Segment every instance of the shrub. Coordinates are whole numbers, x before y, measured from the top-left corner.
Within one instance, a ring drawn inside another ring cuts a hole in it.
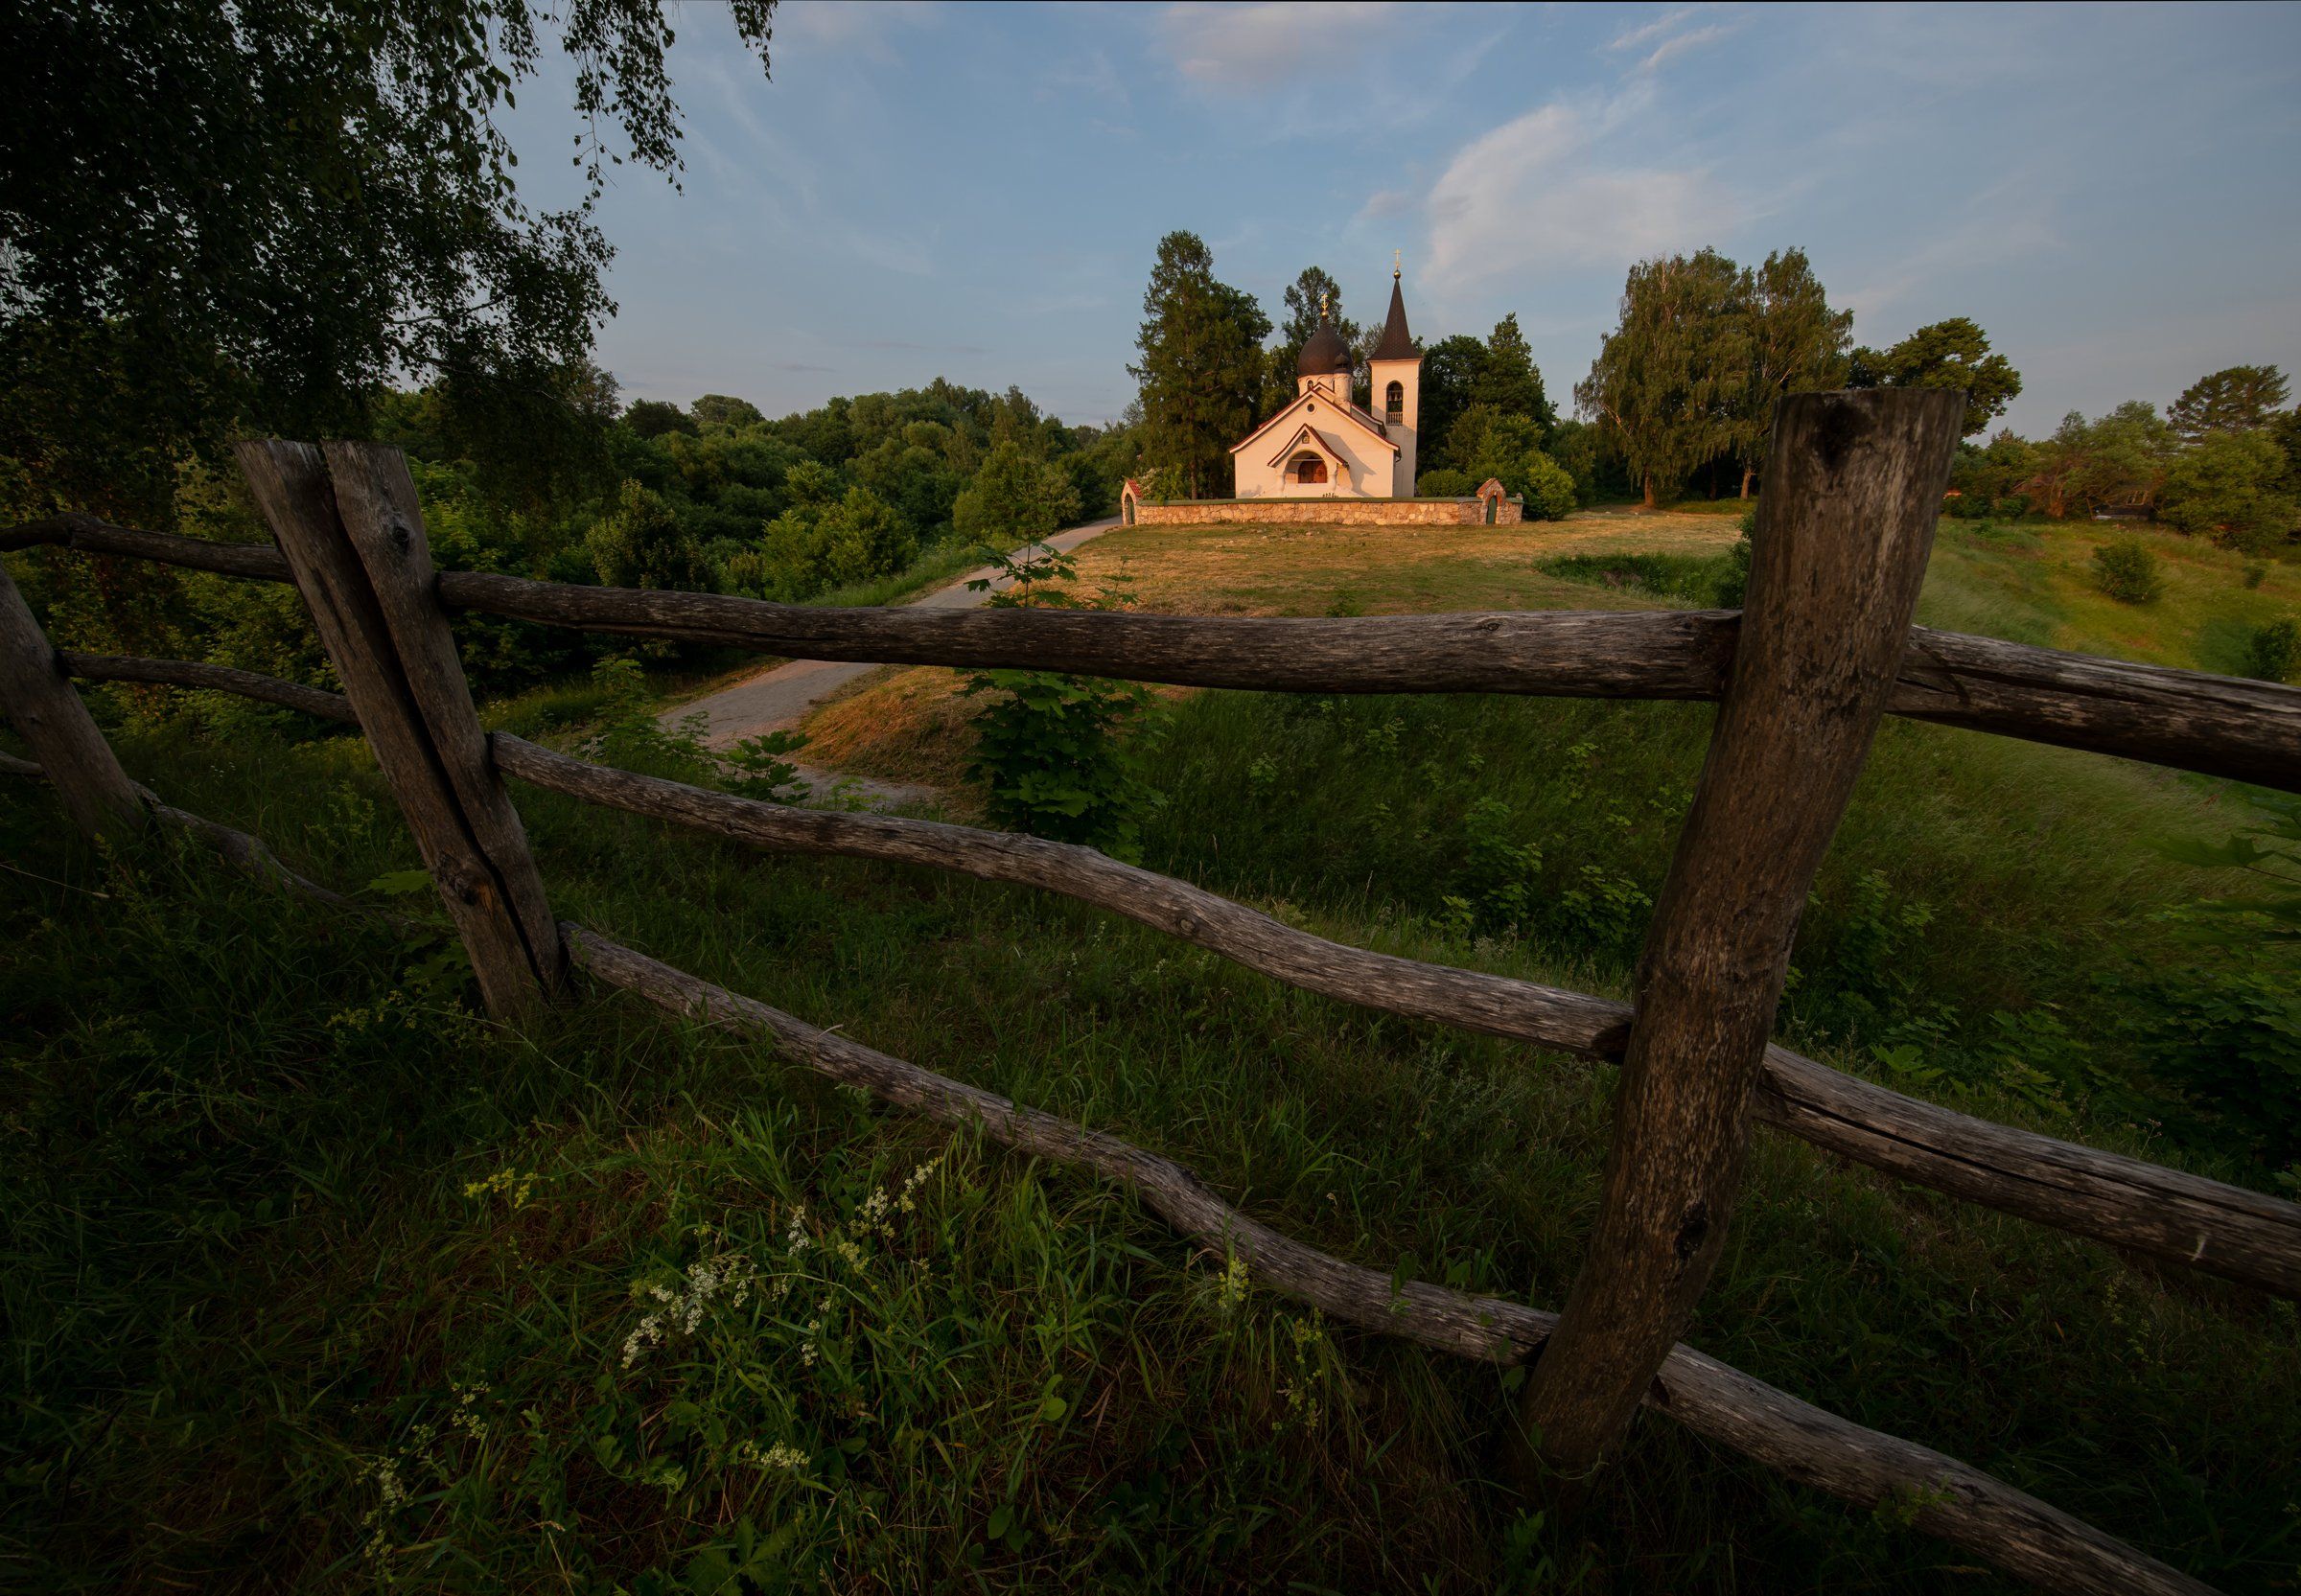
[[[972,718],[978,743],[965,774],[988,786],[988,813],[996,823],[1034,835],[1091,846],[1128,861],[1139,856],[1139,819],[1158,798],[1142,774],[1140,726],[1152,700],[1141,684],[1043,672],[994,669],[970,676],[963,695],[996,694]]]
[[[2128,604],[2153,603],[2163,592],[2163,578],[2157,555],[2136,539],[2123,539],[2098,547],[2093,556],[2093,579],[2097,587],[2110,597]]]
[[[2294,681],[2297,667],[2301,667],[2301,621],[2289,615],[2255,628],[2250,643],[2247,675],[2267,682],[2284,682]]]
[[[1517,489],[1524,497],[1523,515],[1529,520],[1556,520],[1566,519],[1577,506],[1575,481],[1569,473],[1546,455],[1537,451],[1522,464],[1522,485]]]
[[[970,540],[996,543],[1044,538],[1079,518],[1081,499],[1068,474],[1059,467],[1031,456],[1011,441],[995,447],[965,489],[957,496],[952,511],[954,526],[960,535]]]
[[[2243,585],[2248,590],[2258,590],[2263,584],[2267,574],[2267,567],[2265,563],[2254,561],[2246,564],[2243,570]]]
[[[1477,484],[1464,472],[1450,468],[1442,468],[1422,474],[1416,484],[1418,497],[1467,497],[1474,495]]]

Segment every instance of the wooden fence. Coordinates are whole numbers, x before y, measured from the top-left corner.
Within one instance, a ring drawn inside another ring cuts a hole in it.
[[[2140,1258],[2301,1298],[2301,1207],[2194,1175],[1978,1120],[1848,1076],[1770,1043],[1799,913],[1882,715],[1894,713],[2301,790],[2301,691],[2078,656],[1911,626],[1963,405],[1960,396],[1902,390],[1798,396],[1778,409],[1744,611],[1655,613],[1543,613],[1339,619],[1234,619],[1046,611],[836,610],[433,570],[405,459],[378,445],[248,443],[239,461],[279,547],[224,545],[69,516],[0,534],[0,549],[42,544],[297,585],[345,691],[340,695],[215,665],[55,651],[0,568],[0,704],[37,757],[3,768],[46,779],[84,832],[121,837],[155,823],[184,829],[284,887],[346,901],[285,868],[257,839],[169,807],[129,780],[79,699],[72,678],[224,690],[360,727],[468,949],[489,1012],[505,1021],[569,993],[574,970],[718,1027],[769,1039],[787,1056],[912,1111],[1131,1185],[1177,1230],[1225,1249],[1267,1285],[1355,1325],[1497,1365],[1531,1364],[1522,1416],[1551,1479],[1574,1479],[1615,1446],[1642,1404],[1793,1478],[1863,1505],[1905,1504],[1917,1526],[2050,1589],[2178,1592],[2207,1587],[2014,1488],[1943,1455],[1830,1415],[1677,1343],[1722,1248],[1753,1118],[1886,1173],[2101,1241]],[[1632,1005],[1336,944],[1182,882],[1070,844],[914,820],[784,808],[601,766],[481,729],[457,658],[450,616],[465,611],[567,627],[818,659],[1054,669],[1164,682],[1309,692],[1488,692],[1720,701],[1703,774],[1654,914]],[[1393,1278],[1308,1247],[1240,1213],[1169,1159],[878,1052],[554,918],[504,777],[772,850],[895,861],[1042,888],[1134,919],[1287,983],[1340,1001],[1622,1064],[1601,1211],[1562,1313]]]

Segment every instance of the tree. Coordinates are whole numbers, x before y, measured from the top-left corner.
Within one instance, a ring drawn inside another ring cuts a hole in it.
[[[2147,402],[2128,401],[2092,423],[2078,411],[2067,414],[2054,435],[2031,451],[2031,469],[2018,490],[2038,499],[2045,514],[2057,520],[2073,513],[2091,514],[2109,504],[2145,508],[2156,502],[2173,452],[2173,438],[2167,424]]]
[[[1832,311],[1802,249],[1770,253],[1761,266],[1744,274],[1743,296],[1751,344],[1749,374],[1732,429],[1743,471],[1739,497],[1746,498],[1768,448],[1777,402],[1790,394],[1836,387],[1843,379],[1853,316],[1851,311]]]
[[[1650,508],[1673,494],[1690,471],[1718,454],[1732,439],[1732,419],[1747,389],[1751,339],[1741,309],[1741,273],[1732,261],[1707,247],[1691,257],[1674,256],[1639,263],[1628,273],[1618,327],[1609,335],[1589,376],[1575,390],[1578,406],[1602,422],[1614,436]]]
[[[2212,434],[2254,431],[2267,427],[2288,397],[2288,382],[2276,365],[2239,365],[2212,373],[2190,386],[2169,409],[2166,419],[2183,442],[2194,444]]]
[[[1219,497],[1230,491],[1229,447],[1250,429],[1258,416],[1265,365],[1262,340],[1270,333],[1269,321],[1250,295],[1214,279],[1211,253],[1196,235],[1178,230],[1163,237],[1144,301],[1145,316],[1137,338],[1142,363],[1128,368],[1140,385],[1148,454],[1154,467],[1170,470],[1191,497]]]
[[[1469,403],[1491,406],[1501,413],[1528,417],[1546,436],[1557,419],[1545,392],[1543,382],[1514,312],[1498,322],[1482,349],[1481,358],[1471,377]]]
[[[1284,290],[1285,316],[1278,329],[1279,342],[1268,352],[1267,386],[1258,409],[1268,412],[1291,400],[1296,390],[1298,360],[1302,348],[1318,326],[1322,295],[1330,320],[1347,347],[1358,353],[1361,370],[1367,331],[1342,314],[1340,286],[1319,266],[1305,267]]]
[[[1487,356],[1486,345],[1475,337],[1453,334],[1425,350],[1419,388],[1419,449],[1423,458],[1437,459],[1444,453],[1454,421],[1472,402],[1472,391]]]
[[[2029,511],[2028,486],[2039,469],[2038,449],[2009,429],[2001,429],[1984,446],[1962,442],[1952,465],[1950,484],[1959,497],[1951,513],[1962,517],[2020,516]]]
[[[695,400],[688,409],[693,419],[705,428],[738,429],[764,422],[764,415],[748,401],[727,395],[708,394]]]
[[[1854,351],[1847,382],[1852,387],[1909,386],[1962,391],[1968,397],[1963,435],[1978,433],[2022,391],[2020,376],[2003,356],[1991,354],[1986,333],[1969,318],[1957,317],[1925,326],[1882,353],[1866,347]]]
[[[972,481],[959,495],[953,512],[955,528],[963,536],[996,547],[1001,553],[1011,542],[1043,539],[1079,518],[1081,500],[1069,474],[1059,466],[1034,457],[1012,441],[996,445]]]
[[[441,385],[466,427],[535,435],[595,420],[570,402],[569,374],[587,366],[596,322],[613,310],[600,279],[613,251],[591,219],[608,166],[627,159],[676,178],[680,127],[664,56],[672,32],[659,0],[441,0],[419,7],[358,0],[319,7],[221,6],[183,0],[104,6],[27,0],[9,26],[12,89],[0,102],[0,245],[9,289],[0,299],[0,456],[15,462],[1,488],[18,514],[76,505],[166,521],[178,463],[217,453],[231,428],[362,436],[385,382],[410,375]],[[542,68],[538,20],[557,20],[588,134],[574,156],[589,187],[569,209],[536,214],[517,197],[512,150],[497,120],[518,83]],[[736,0],[733,19],[764,62],[773,0]]]
[[[710,582],[696,541],[685,533],[664,498],[634,480],[623,481],[610,512],[593,524],[584,540],[601,583],[610,587],[709,590]]]
[[[700,431],[695,419],[677,405],[664,401],[638,400],[631,404],[622,416],[623,423],[641,438],[654,439],[671,432],[695,435]]]
[[[2165,474],[2160,519],[2188,534],[2208,536],[2223,545],[2253,553],[2264,553],[2288,538],[2296,527],[2296,501],[2284,488],[2286,462],[2276,443],[2261,432],[2213,432],[2176,458]]]

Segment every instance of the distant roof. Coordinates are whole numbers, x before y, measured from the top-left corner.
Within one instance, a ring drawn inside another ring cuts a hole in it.
[[[1398,273],[1394,272],[1393,290],[1389,305],[1387,318],[1382,338],[1370,357],[1373,360],[1405,359],[1418,359],[1420,356],[1414,345],[1408,329]]]

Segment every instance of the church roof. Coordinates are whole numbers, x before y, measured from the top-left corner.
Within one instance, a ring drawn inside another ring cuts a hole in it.
[[[1323,433],[1306,423],[1297,428],[1289,441],[1270,460],[1269,464],[1274,467],[1293,453],[1306,438],[1313,441],[1317,450],[1336,462],[1348,474],[1348,457],[1342,454]]]
[[[1382,446],[1395,452],[1401,452],[1399,445],[1389,437],[1383,425],[1372,416],[1353,404],[1334,402],[1331,397],[1316,390],[1302,393],[1232,447],[1230,452],[1239,453],[1287,418],[1307,415],[1321,401],[1327,402],[1334,412],[1363,430]]]
[[[1394,271],[1393,290],[1389,305],[1387,318],[1382,338],[1370,357],[1373,360],[1419,359],[1420,356],[1414,345],[1408,329],[1398,273]]]
[[[1339,335],[1326,318],[1322,305],[1320,323],[1302,348],[1297,364],[1298,377],[1349,373],[1354,363],[1350,351]]]

